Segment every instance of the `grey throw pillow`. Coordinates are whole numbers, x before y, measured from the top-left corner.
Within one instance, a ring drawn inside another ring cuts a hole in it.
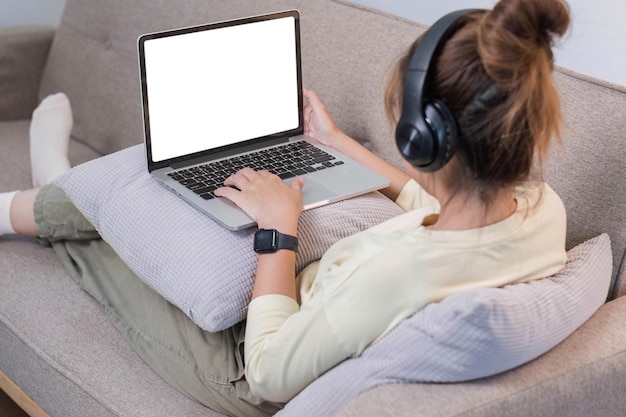
[[[237,232],[228,231],[189,205],[157,183],[147,172],[143,145],[137,145],[75,167],[56,181],[78,208],[133,271],[148,285],[187,314],[197,324],[207,331],[219,331],[231,326],[245,318],[252,290],[257,257],[252,248],[254,228]],[[338,240],[368,228],[404,212],[400,207],[379,193],[370,193],[365,195],[304,212],[299,225],[299,252],[297,256],[297,270],[320,258],[325,251]]]

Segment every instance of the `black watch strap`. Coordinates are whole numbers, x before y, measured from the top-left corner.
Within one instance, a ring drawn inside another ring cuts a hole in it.
[[[274,229],[260,229],[255,233],[254,240],[254,250],[258,253],[272,253],[282,249],[292,250],[292,251],[297,252],[298,248],[298,239],[297,237],[281,233]]]

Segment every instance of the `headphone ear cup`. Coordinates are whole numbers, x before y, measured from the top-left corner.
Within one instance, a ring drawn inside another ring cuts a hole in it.
[[[434,149],[430,163],[415,167],[420,171],[429,172],[435,171],[443,167],[452,157],[456,151],[458,134],[458,129],[456,119],[445,103],[437,99],[435,99],[425,104],[425,121],[430,131],[431,142],[430,146]]]
[[[401,155],[417,169],[424,172],[431,172],[442,168],[452,157],[456,151],[458,132],[456,119],[450,110],[441,100],[435,99],[424,104],[424,117],[420,120],[408,120],[404,116],[398,123],[396,133],[396,143]]]
[[[396,142],[398,149],[402,156],[406,160],[416,167],[430,164],[433,158],[434,144],[430,130],[427,126],[422,125],[421,129],[415,121],[409,121],[405,119],[401,119],[398,124],[396,130]]]

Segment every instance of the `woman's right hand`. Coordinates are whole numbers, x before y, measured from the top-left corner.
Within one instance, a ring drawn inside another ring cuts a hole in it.
[[[324,105],[315,91],[304,88],[303,91],[304,98],[308,101],[304,108],[304,133],[325,145],[331,147],[336,147],[336,142],[344,136],[341,131],[337,126]]]

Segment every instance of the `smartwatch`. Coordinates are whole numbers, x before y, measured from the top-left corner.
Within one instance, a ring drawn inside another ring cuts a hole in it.
[[[254,251],[258,253],[272,253],[282,249],[288,249],[297,252],[298,246],[298,238],[294,236],[283,234],[274,229],[259,229],[254,236]]]

